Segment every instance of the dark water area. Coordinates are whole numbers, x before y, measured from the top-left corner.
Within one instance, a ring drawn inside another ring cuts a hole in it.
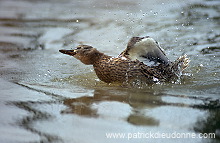
[[[196,143],[205,142],[220,143],[220,22],[220,2],[216,0],[187,0],[183,1],[171,0],[165,2],[161,0],[151,1],[136,0],[106,1],[97,0],[83,1],[65,0],[61,1],[55,0],[38,1],[30,0],[0,0],[0,115],[0,142],[5,143],[43,142],[84,143],[89,143],[148,142],[177,142],[181,143],[186,142]],[[114,84],[107,84],[100,81],[95,74],[92,66],[86,66],[73,58],[59,53],[58,49],[71,49],[80,44],[88,44],[109,55],[116,56],[124,50],[129,39],[134,36],[146,36],[147,34],[157,40],[164,49],[168,57],[173,60],[182,55],[187,54],[191,61],[188,70],[191,76],[183,79],[178,83],[157,84],[152,86],[141,86],[135,85],[127,87]],[[124,138],[108,138],[106,133],[122,133],[126,135],[138,133],[151,133],[196,133],[197,138],[146,138],[142,137]],[[216,138],[198,138],[199,133],[214,133]]]

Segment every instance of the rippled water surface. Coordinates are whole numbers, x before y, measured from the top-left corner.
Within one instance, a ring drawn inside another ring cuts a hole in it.
[[[83,1],[65,0],[61,1],[55,0],[38,1],[30,0],[0,0],[0,7],[0,100],[0,142],[9,143],[16,142],[52,142],[79,143],[128,142],[126,138],[108,139],[105,133],[158,133],[215,133],[215,139],[187,138],[188,139],[136,138],[130,139],[129,142],[141,143],[148,142],[189,142],[193,143],[200,142],[220,142],[220,136],[220,28],[220,2],[216,0],[186,0],[182,2],[175,0],[161,1],[123,0],[117,1],[97,0]],[[98,80],[91,66],[84,65],[72,57],[61,54],[57,51],[64,48],[68,49],[73,48],[79,44],[88,44],[109,55],[116,56],[125,48],[129,39],[134,36],[145,36],[148,35],[157,40],[165,50],[168,57],[173,60],[186,53],[190,58],[191,62],[188,71],[192,76],[182,79],[181,83],[160,84],[151,86],[141,86],[135,85],[130,87],[112,84],[109,85]]]

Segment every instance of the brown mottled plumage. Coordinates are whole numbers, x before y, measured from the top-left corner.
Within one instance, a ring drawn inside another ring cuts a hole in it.
[[[153,39],[148,37],[133,37],[130,41],[126,50],[121,53],[118,57],[114,57],[108,56],[100,52],[96,49],[90,46],[86,45],[80,45],[74,50],[58,50],[62,53],[67,54],[73,56],[78,59],[83,63],[87,65],[93,65],[95,72],[99,79],[107,83],[118,82],[120,83],[127,82],[138,79],[148,84],[152,84],[156,82],[165,82],[173,80],[179,77],[179,76],[188,65],[188,59],[186,56],[182,56],[173,63],[169,61],[163,52],[157,44],[155,44]],[[158,64],[149,66],[140,60],[139,58],[144,58],[144,60],[149,59],[147,60],[153,61]],[[137,51],[140,50],[140,52]]]

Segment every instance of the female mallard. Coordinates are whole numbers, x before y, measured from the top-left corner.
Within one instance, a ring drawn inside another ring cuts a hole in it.
[[[172,62],[167,58],[165,54],[162,50],[157,42],[153,39],[147,36],[148,37],[135,37],[131,38],[128,44],[126,49],[117,57],[112,57],[100,52],[96,49],[91,46],[85,45],[80,45],[74,50],[59,50],[61,53],[66,54],[73,56],[78,59],[83,63],[87,65],[93,65],[95,72],[99,79],[107,83],[119,82],[120,83],[128,82],[136,80],[140,80],[148,84],[152,84],[158,82],[166,82],[173,81],[177,79],[181,76],[183,71],[187,68],[189,61],[186,55],[179,57],[176,61]]]

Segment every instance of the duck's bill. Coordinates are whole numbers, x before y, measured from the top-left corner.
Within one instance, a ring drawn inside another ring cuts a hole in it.
[[[73,56],[76,54],[76,50],[62,50],[64,49],[58,51],[61,52],[61,53]]]

